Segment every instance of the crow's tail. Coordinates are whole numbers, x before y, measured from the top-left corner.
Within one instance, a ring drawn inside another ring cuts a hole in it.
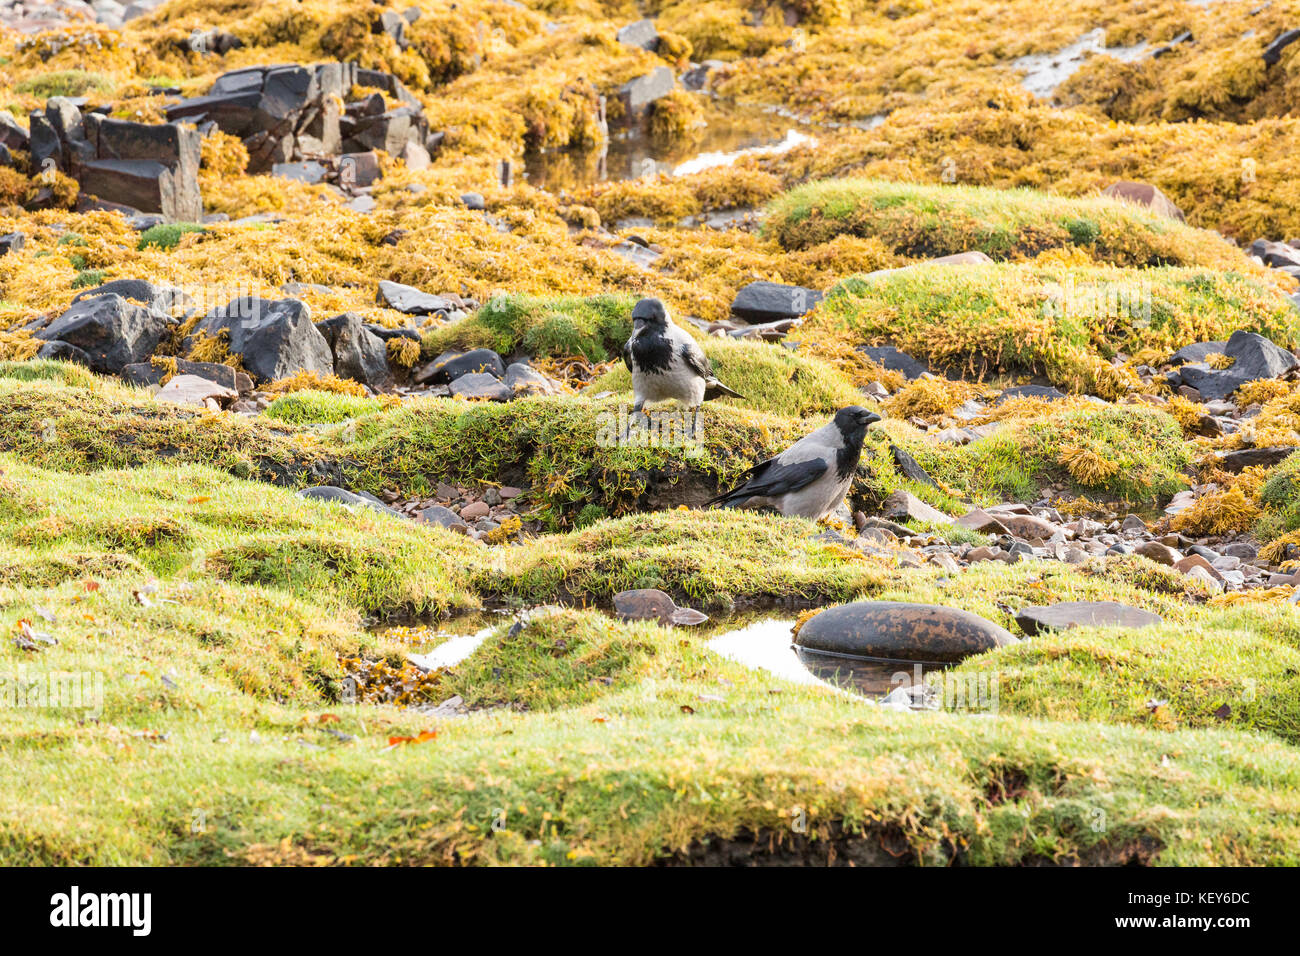
[[[711,378],[706,381],[704,400],[711,400],[720,397],[733,397],[745,400],[744,396],[725,385],[715,378]]]

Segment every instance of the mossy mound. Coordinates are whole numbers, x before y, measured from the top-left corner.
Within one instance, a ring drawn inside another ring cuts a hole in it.
[[[987,437],[940,456],[927,449],[916,452],[918,459],[940,479],[975,496],[1032,500],[1045,482],[1058,482],[1090,496],[1150,506],[1186,487],[1191,457],[1176,421],[1165,413],[1142,406],[1104,406],[1062,403],[1061,407],[1037,416],[1010,420]]]
[[[1110,400],[1124,395],[1135,381],[1109,360],[1120,354],[1133,355],[1145,349],[1165,357],[1188,343],[1226,339],[1235,329],[1251,329],[1289,348],[1300,342],[1300,315],[1274,290],[1243,274],[1167,268],[1138,271],[1098,267],[1069,268],[1023,264],[989,264],[908,269],[876,277],[853,277],[837,285],[797,333],[813,353],[835,353],[834,346],[891,344],[938,367],[977,376],[1001,371],[1040,374],[1067,390],[1092,392]]]
[[[431,358],[448,349],[488,348],[507,356],[520,351],[534,357],[549,356],[558,357],[581,356],[592,362],[602,362],[618,356],[631,333],[631,312],[635,299],[629,296],[608,294],[589,297],[541,297],[522,295],[498,295],[488,301],[468,319],[425,335],[422,350],[425,357]]]
[[[1250,259],[1224,240],[1109,197],[1069,198],[1024,189],[1006,190],[954,185],[923,185],[851,178],[811,183],[797,187],[770,205],[764,227],[786,249],[806,249],[841,235],[876,238],[898,254],[923,259],[979,250],[995,260],[1028,259],[1052,249],[1081,248],[1097,262],[1130,267],[1165,266],[1195,266],[1252,271]]]
[[[376,399],[311,390],[291,392],[278,398],[266,408],[264,415],[268,418],[295,424],[334,424],[379,410],[383,404]]]

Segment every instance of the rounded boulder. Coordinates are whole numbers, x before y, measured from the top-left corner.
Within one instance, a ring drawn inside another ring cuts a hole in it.
[[[799,630],[795,640],[798,646],[826,653],[855,657],[948,663],[1000,647],[1018,643],[1018,639],[1005,629],[984,618],[963,610],[944,606],[882,601],[860,601],[827,609],[808,619]]]

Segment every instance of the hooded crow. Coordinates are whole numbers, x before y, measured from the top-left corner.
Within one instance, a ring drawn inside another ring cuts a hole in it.
[[[694,411],[703,401],[721,396],[744,397],[720,382],[713,374],[710,361],[693,338],[670,320],[664,302],[657,298],[643,298],[637,302],[632,312],[633,332],[623,350],[623,359],[632,376],[634,399],[633,412],[641,412],[646,402],[676,400]]]
[[[856,470],[868,425],[881,420],[878,415],[860,406],[849,406],[839,410],[831,422],[808,435],[777,456],[762,462],[745,473],[746,481],[740,486],[713,499],[709,504],[720,504],[725,507],[770,507],[787,516],[797,516],[818,520],[831,514],[843,500]]]

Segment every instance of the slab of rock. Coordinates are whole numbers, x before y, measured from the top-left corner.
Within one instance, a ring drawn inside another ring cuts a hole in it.
[[[188,351],[200,333],[210,337],[224,336],[230,352],[241,357],[244,368],[257,382],[271,382],[305,371],[325,375],[334,374],[333,357],[328,343],[312,322],[308,306],[296,299],[269,300],[248,296],[235,299],[205,315],[186,339],[183,348]]]
[[[450,509],[444,506],[435,504],[420,510],[418,517],[422,521],[439,525],[462,534],[468,534],[469,527],[463,519]]]
[[[163,335],[173,324],[169,317],[113,294],[109,294],[73,303],[65,313],[37,333],[35,337],[48,341],[63,341],[81,350],[89,357],[91,369],[102,373],[117,374],[127,365],[141,362],[153,354]]]
[[[1157,563],[1173,567],[1183,559],[1183,555],[1175,549],[1156,541],[1147,541],[1137,548],[1136,553]]]
[[[1057,525],[1038,516],[1001,512],[993,512],[994,516],[1014,537],[1030,539],[1050,540],[1055,536],[1063,533],[1063,529]]]
[[[643,19],[627,25],[618,30],[616,34],[616,41],[621,44],[646,50],[652,52],[657,50],[660,38],[653,20]]]
[[[913,457],[906,451],[891,443],[890,448],[895,464],[903,475],[912,481],[938,489],[938,485]]]
[[[901,372],[908,380],[914,380],[928,373],[929,369],[926,364],[917,360],[907,353],[890,346],[862,346],[857,349],[875,364],[888,370]]]
[[[504,382],[514,393],[518,397],[555,394],[558,390],[556,384],[531,366],[523,362],[516,362],[508,366],[505,373]]]
[[[665,66],[655,67],[652,72],[629,81],[620,88],[619,93],[624,107],[623,116],[625,121],[630,124],[643,119],[649,106],[655,101],[669,94],[675,87],[676,83],[673,71]]]
[[[179,374],[172,377],[154,396],[156,401],[161,401],[200,406],[209,405],[209,399],[222,406],[238,398],[238,391],[201,377],[185,374]]]
[[[410,286],[385,280],[379,283],[377,293],[377,303],[409,315],[428,315],[440,312],[446,314],[455,309],[455,304],[448,298],[427,293]]]
[[[637,589],[621,592],[614,597],[614,605],[617,616],[623,620],[655,620],[664,625],[678,625],[691,626],[708,621],[708,616],[696,610],[678,607],[669,594],[657,589]]]
[[[882,506],[881,514],[887,518],[896,520],[911,519],[937,524],[950,524],[954,521],[950,516],[927,504],[909,492],[900,489],[888,496]]]
[[[1137,628],[1162,623],[1162,618],[1156,614],[1134,607],[1110,601],[1078,601],[1074,602],[1061,602],[1047,606],[1031,606],[1021,609],[1016,615],[1016,622],[1027,635],[1037,635],[1048,631],[1093,626]]]
[[[393,384],[393,376],[388,363],[386,342],[366,327],[361,317],[354,312],[347,312],[314,324],[325,339],[331,349],[335,375],[361,382],[376,390],[386,389]]]
[[[1118,181],[1105,188],[1101,194],[1123,201],[1144,207],[1156,214],[1182,222],[1186,220],[1183,212],[1159,189],[1150,183],[1130,181]]]
[[[822,299],[822,293],[813,289],[765,281],[755,281],[741,288],[737,293],[731,305],[731,314],[752,323],[765,323],[786,319],[799,318],[814,308]]]
[[[0,256],[19,251],[24,247],[26,239],[25,234],[18,232],[9,233],[0,236]]]
[[[1269,447],[1240,449],[1229,452],[1220,452],[1215,455],[1218,465],[1226,471],[1238,473],[1248,467],[1255,466],[1271,467],[1281,462],[1300,449],[1296,446],[1267,446]]]
[[[298,496],[320,501],[333,501],[351,507],[362,507],[388,514],[399,514],[369,493],[354,493],[332,486],[313,486],[302,489],[297,492]]]
[[[450,394],[454,397],[460,397],[471,400],[485,400],[502,402],[511,400],[514,396],[513,390],[497,377],[485,372],[473,372],[462,375],[450,384]]]
[[[1167,380],[1174,384],[1187,385],[1197,390],[1204,400],[1224,399],[1246,383],[1257,380],[1277,378],[1300,365],[1293,353],[1276,345],[1261,335],[1243,330],[1237,330],[1224,346],[1223,353],[1236,361],[1226,369],[1215,369],[1201,363],[1188,363],[1171,372]]]
[[[981,509],[977,508],[957,518],[954,523],[958,527],[969,530],[992,535],[1010,534],[1009,529],[996,517]]]
[[[417,383],[450,384],[465,375],[473,373],[485,373],[496,379],[504,378],[506,370],[503,360],[496,352],[486,348],[480,348],[467,351],[448,351],[441,354],[418,374],[416,378]]]
[[[148,361],[125,366],[120,373],[123,380],[129,384],[139,386],[159,385],[171,370],[170,366],[174,362],[175,374],[192,376],[203,379],[239,393],[246,393],[252,390],[253,382],[247,374],[228,365],[175,358],[169,360],[166,365],[160,366]]]
[[[959,661],[967,657],[1020,642],[1010,632],[988,620],[963,610],[944,606],[880,601],[861,601],[824,610],[805,621],[794,640],[798,646],[826,653],[857,657],[936,662],[942,663]]]

